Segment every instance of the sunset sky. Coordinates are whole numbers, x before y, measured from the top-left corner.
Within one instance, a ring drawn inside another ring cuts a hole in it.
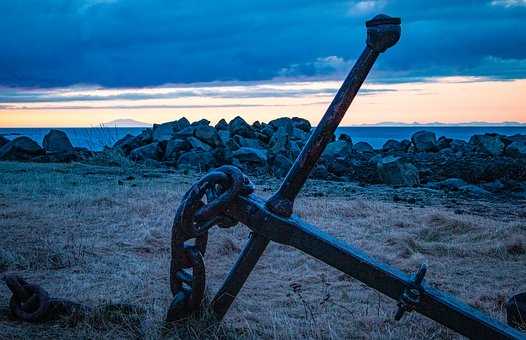
[[[301,116],[316,124],[364,46],[366,20],[379,13],[402,17],[402,38],[396,46],[381,56],[344,120],[343,125],[385,122],[461,122],[479,121],[494,122],[513,121],[526,122],[526,31],[523,27],[526,17],[526,0],[458,1],[423,2],[419,1],[265,1],[257,4],[249,1],[199,2],[116,0],[98,0],[16,1],[0,1],[0,127],[93,126],[116,119],[129,118],[149,123],[163,122],[185,116],[191,120],[206,118],[212,121],[241,115],[249,121],[266,121],[281,116]]]

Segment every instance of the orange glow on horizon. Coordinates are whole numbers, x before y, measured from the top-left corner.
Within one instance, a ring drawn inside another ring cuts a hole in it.
[[[249,93],[253,90],[275,91],[276,95],[269,95],[265,97],[235,96],[226,97],[207,95],[205,89],[202,95],[154,98],[134,100],[129,99],[86,101],[71,101],[27,103],[0,103],[0,106],[13,106],[15,109],[0,109],[0,127],[84,127],[97,126],[101,123],[117,119],[128,118],[149,123],[159,123],[176,119],[185,116],[192,121],[206,118],[215,124],[220,118],[231,119],[239,114],[251,123],[256,120],[266,121],[283,116],[297,116],[309,119],[314,126],[319,120],[333,97],[332,88],[335,92],[340,83],[336,81],[314,81],[308,82],[274,83],[245,86],[224,86],[224,92],[237,91]],[[341,125],[369,124],[389,121],[409,123],[413,122],[426,123],[432,122],[457,123],[476,121],[495,122],[511,121],[526,122],[526,79],[505,81],[455,77],[451,78],[439,78],[424,82],[389,84],[365,84],[364,89],[382,91],[358,94]],[[285,96],[278,95],[282,89],[293,90],[310,89],[309,94]],[[126,90],[88,90],[81,93],[90,95],[94,93],[119,94]],[[139,91],[164,94],[169,90],[162,88],[153,88]],[[331,89],[331,94],[324,92],[316,93],[317,89]],[[223,91],[222,87],[215,86],[214,91]],[[140,90],[127,89],[132,92]],[[167,105],[172,107],[162,108]]]

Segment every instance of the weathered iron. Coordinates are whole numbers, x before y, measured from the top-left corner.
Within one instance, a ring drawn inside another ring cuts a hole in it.
[[[398,310],[394,318],[399,321],[406,312],[416,311],[470,338],[483,339],[512,339],[526,338],[525,334],[428,285],[424,279],[427,268],[424,264],[414,276],[410,276],[392,267],[367,256],[364,252],[335,238],[292,214],[294,201],[312,170],[379,55],[397,42],[400,37],[400,19],[380,14],[366,23],[367,31],[366,47],[347,77],[317,127],[312,134],[283,181],[278,191],[267,202],[252,193],[253,187],[239,169],[231,166],[222,167],[212,171],[191,187],[184,197],[177,211],[172,230],[172,258],[170,275],[171,287],[174,297],[167,314],[167,321],[179,321],[202,309],[205,281],[203,255],[206,249],[207,232],[212,226],[231,227],[240,222],[247,226],[252,232],[247,243],[223,284],[211,302],[211,309],[219,321],[223,318],[270,241],[294,247],[336,268],[384,294],[398,301]],[[194,246],[186,243],[195,238]]]

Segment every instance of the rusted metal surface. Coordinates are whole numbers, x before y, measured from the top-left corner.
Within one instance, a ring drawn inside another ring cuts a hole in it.
[[[295,199],[326,146],[330,142],[337,127],[379,55],[397,42],[400,37],[400,19],[379,15],[366,23],[367,31],[366,47],[342,85],[320,122],[286,176],[277,192],[267,202],[253,194],[253,186],[235,167],[224,167],[214,170],[195,184],[184,197],[175,218],[172,234],[172,253],[171,286],[174,299],[169,309],[167,319],[171,321],[181,320],[200,310],[204,287],[204,264],[191,259],[202,259],[206,246],[205,236],[208,229],[217,223],[224,227],[231,227],[240,222],[247,226],[252,232],[249,240],[226,279],[211,303],[211,309],[219,321],[223,318],[270,241],[294,247],[357,279],[398,302],[398,310],[394,318],[399,321],[405,313],[416,311],[468,337],[479,339],[513,339],[525,338],[526,334],[490,317],[447,294],[443,293],[427,284],[424,279],[427,268],[424,264],[415,275],[408,275],[390,266],[373,259],[360,250],[333,237],[292,214]],[[195,238],[195,245],[186,244]],[[184,270],[193,268],[193,275]]]

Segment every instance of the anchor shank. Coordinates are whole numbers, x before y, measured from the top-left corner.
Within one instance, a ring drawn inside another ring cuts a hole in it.
[[[325,148],[332,138],[335,131],[379,55],[397,42],[400,37],[400,19],[383,15],[379,15],[366,23],[367,31],[367,39],[365,48],[348,75],[319,123],[303,148],[286,176],[277,192],[269,199],[266,205],[272,211],[282,216],[291,216],[295,199]]]
[[[379,54],[367,46],[347,77],[321,120],[303,148],[282,183],[276,194],[269,199],[267,207],[276,213],[285,216],[290,216],[292,212],[294,200],[303,186],[310,173],[316,164],[326,146],[331,140],[334,133],[363,82]]]

